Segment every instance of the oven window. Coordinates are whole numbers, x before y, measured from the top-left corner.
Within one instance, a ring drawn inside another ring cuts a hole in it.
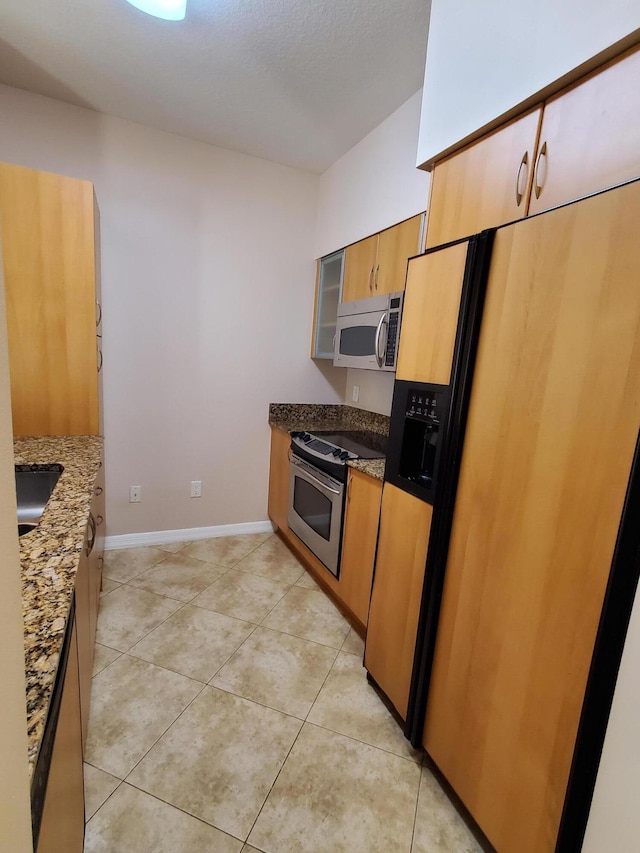
[[[310,527],[325,540],[330,541],[332,502],[315,487],[304,479],[296,476],[294,480],[294,487],[293,506],[296,512],[304,521]]]
[[[358,325],[356,326],[343,328],[340,332],[339,349],[340,354],[347,356],[372,356],[375,352],[375,348],[376,326],[370,325]]]

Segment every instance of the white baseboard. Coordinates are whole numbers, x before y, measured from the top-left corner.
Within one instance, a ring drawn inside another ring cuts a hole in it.
[[[185,542],[225,536],[273,532],[273,527],[270,521],[261,521],[214,526],[149,532],[109,536],[105,537],[105,550],[111,550]]]

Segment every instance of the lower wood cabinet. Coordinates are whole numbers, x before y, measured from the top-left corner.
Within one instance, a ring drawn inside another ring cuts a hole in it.
[[[390,700],[402,718],[406,717],[427,551],[433,508],[428,504],[386,482],[383,491],[379,538],[369,616],[365,652],[365,665],[372,677]]]
[[[288,532],[287,516],[288,510],[289,475],[289,450],[291,442],[291,437],[289,433],[274,427],[271,431],[271,445],[268,500],[268,515],[275,526],[283,532]]]
[[[86,743],[87,731],[90,707],[91,685],[99,600],[101,586],[104,543],[104,470],[101,466],[94,488],[89,517],[76,577],[76,618],[78,637],[78,651],[83,749]]]
[[[368,475],[355,470],[350,470],[347,488],[347,498],[343,538],[340,580],[340,595],[344,603],[363,625],[367,624],[376,547],[382,490],[382,482]]]
[[[76,623],[73,627],[51,760],[36,853],[82,853],[84,842],[83,750],[81,732],[79,669]]]

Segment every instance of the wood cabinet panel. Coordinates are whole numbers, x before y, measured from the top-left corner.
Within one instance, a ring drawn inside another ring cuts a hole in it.
[[[94,493],[91,504],[91,514],[94,520],[95,526],[94,543],[89,556],[91,619],[91,629],[92,649],[95,645],[95,640],[100,593],[102,585],[102,572],[104,557],[104,543],[106,531],[105,512],[105,486],[104,465],[101,464],[94,487]]]
[[[448,384],[450,379],[468,244],[464,242],[436,252],[412,259],[409,265],[403,313],[396,378],[402,380]]]
[[[288,524],[287,520],[288,510],[289,482],[289,451],[291,440],[290,434],[274,427],[271,431],[271,442],[268,501],[268,515],[275,526],[283,531],[288,531]]]
[[[78,671],[82,728],[82,741],[83,751],[86,744],[91,692],[91,683],[95,636],[96,616],[92,598],[92,588],[89,559],[86,553],[86,537],[79,561],[75,586]]]
[[[96,308],[94,214],[93,186],[88,182],[0,163],[0,227],[2,231],[14,432],[18,434],[97,434],[99,430],[98,350],[96,344]]]
[[[539,158],[529,212],[535,213],[640,176],[640,124],[638,120],[640,83],[640,49],[636,48],[567,91],[545,103],[537,163]],[[541,154],[544,145],[546,153]]]
[[[422,225],[422,213],[393,227],[380,232],[378,244],[376,268],[374,274],[374,294],[381,294],[390,293],[404,290],[408,259],[418,254],[420,250],[420,237]]]
[[[52,753],[37,849],[37,853],[82,853],[84,842],[84,803],[82,749],[76,629],[74,625],[71,641],[54,744]]]
[[[378,246],[378,233],[370,237],[349,246],[345,249],[344,272],[342,295],[342,301],[352,301],[366,298],[374,294],[373,285]]]
[[[636,232],[640,214],[640,184],[633,184],[521,223],[496,235],[463,453],[424,734],[425,747],[495,847],[504,853],[542,853],[554,850],[590,663],[640,422],[640,290],[630,270],[640,269],[640,245]]]
[[[365,666],[393,704],[402,718],[406,716],[427,551],[433,507],[386,482],[383,491],[380,528],[365,650]]]
[[[339,581],[340,595],[346,605],[357,617],[363,625],[367,624],[376,547],[382,490],[382,482],[355,470],[350,470],[347,488],[347,499],[342,550],[341,568]]]
[[[426,244],[428,248],[478,233],[484,229],[513,221],[526,215],[527,201],[532,179],[532,168],[542,107],[538,107],[438,164],[433,171]]]

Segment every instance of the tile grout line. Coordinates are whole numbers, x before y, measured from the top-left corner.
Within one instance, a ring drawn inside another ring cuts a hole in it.
[[[423,782],[422,763],[420,769],[420,777],[418,787],[414,812],[414,817],[411,840],[411,844],[409,849],[410,853],[413,853],[415,838],[416,827],[418,812],[419,797]]]

